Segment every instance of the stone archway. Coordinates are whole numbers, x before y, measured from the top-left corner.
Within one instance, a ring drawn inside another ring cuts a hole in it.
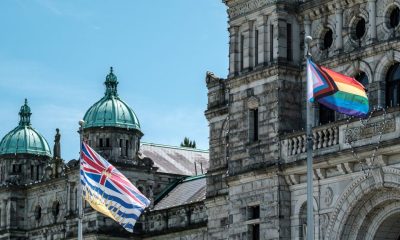
[[[400,217],[400,211],[396,211],[396,212],[392,214],[388,217],[380,224],[378,229],[376,230],[374,235],[372,235],[374,240],[399,240],[400,238],[400,231],[399,227]]]
[[[400,235],[400,228],[394,229],[389,227],[400,221],[400,170],[388,167],[373,169],[369,174],[362,175],[356,179],[348,186],[339,199],[334,210],[331,215],[326,235],[324,239],[335,240],[349,239],[354,240],[364,239],[373,240],[397,240]]]

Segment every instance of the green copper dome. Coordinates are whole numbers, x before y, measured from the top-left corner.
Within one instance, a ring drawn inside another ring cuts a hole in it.
[[[43,136],[39,134],[36,130],[31,127],[30,121],[31,111],[25,98],[25,104],[21,108],[19,113],[20,117],[20,121],[18,126],[10,132],[1,140],[0,145],[0,155],[7,154],[32,154],[46,156],[52,157],[51,156],[49,145]]]
[[[136,129],[140,131],[140,124],[138,119],[136,115],[132,109],[123,101],[119,97],[117,91],[117,87],[118,83],[117,78],[113,72],[113,68],[111,66],[110,72],[106,77],[105,85],[106,89],[105,96],[93,105],[86,113],[84,117],[85,124],[83,128],[98,127],[117,127],[131,129]]]

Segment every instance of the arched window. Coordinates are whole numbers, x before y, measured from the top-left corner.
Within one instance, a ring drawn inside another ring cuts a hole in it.
[[[52,213],[55,218],[57,218],[58,214],[59,216],[60,210],[60,205],[58,201],[54,201],[56,202],[53,202],[52,209]]]
[[[399,25],[400,21],[400,9],[396,6],[390,11],[389,18],[389,28],[393,29],[397,27]]]
[[[333,40],[333,31],[329,28],[328,28],[323,37],[323,41],[322,50],[324,50],[328,49],[332,46]]]
[[[42,206],[38,205],[35,207],[34,214],[36,220],[40,220],[42,215],[41,211],[41,207]]]
[[[359,19],[356,24],[355,29],[355,36],[357,40],[359,40],[365,35],[366,31],[366,23],[364,18],[359,18]]]
[[[353,77],[359,82],[367,89],[368,85],[369,82],[368,77],[366,73],[361,71],[362,72],[360,72],[356,75]]]
[[[335,120],[335,111],[332,110],[328,108],[321,104],[319,104],[319,122],[321,125],[336,121]]]
[[[393,106],[397,106],[400,102],[400,73],[400,63],[395,63],[397,64],[392,65],[389,69],[386,76],[386,106],[392,107]]]
[[[306,230],[307,226],[307,202],[305,202],[301,207],[299,214],[299,227],[298,231],[299,235],[299,239],[303,240],[307,238],[306,236],[307,234]]]

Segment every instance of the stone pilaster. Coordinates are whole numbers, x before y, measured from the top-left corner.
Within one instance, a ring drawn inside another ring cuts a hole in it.
[[[230,38],[229,57],[229,76],[234,76],[239,70],[239,53],[238,48],[239,40],[238,35],[239,27],[237,26],[231,26],[229,29],[230,34]]]
[[[6,209],[7,205],[7,200],[3,200],[1,204],[1,215],[0,228],[4,228],[6,225],[6,221],[7,213],[6,215],[7,207]]]
[[[373,42],[376,40],[377,36],[376,16],[376,0],[368,0],[369,18],[369,25],[370,25],[368,29],[369,31],[370,41]]]
[[[254,49],[255,49],[254,42],[255,44],[254,40],[255,36],[254,37],[255,32],[254,25],[254,20],[252,20],[248,22],[249,33],[248,40],[248,61],[249,67],[248,65],[249,70],[253,69],[255,66],[255,56]]]
[[[259,34],[259,39],[258,58],[258,65],[266,65],[266,64],[268,61],[268,23],[267,25],[268,20],[268,16],[264,14],[263,19],[258,26]]]
[[[304,19],[304,25],[305,37],[307,36],[311,36],[311,22],[308,15],[306,15]],[[308,54],[307,53],[307,49],[305,46],[304,51],[304,55]]]
[[[336,12],[335,18],[336,16],[336,49],[337,51],[341,51],[343,47],[343,38],[342,34],[343,24],[343,10],[340,4],[338,2]]]

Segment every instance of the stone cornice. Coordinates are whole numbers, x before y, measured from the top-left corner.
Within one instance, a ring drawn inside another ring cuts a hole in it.
[[[245,74],[228,78],[227,83],[228,88],[232,89],[238,87],[242,86],[244,84],[249,84],[258,80],[263,79],[274,77],[276,77],[280,75],[297,75],[301,74],[301,69],[299,66],[293,65],[283,65],[283,63],[278,63],[280,64],[275,64],[258,69],[253,70]]]
[[[249,1],[245,0],[245,1],[241,0],[231,1],[227,0],[223,2],[228,6],[227,12],[231,22],[233,20],[257,11],[258,10],[262,8],[269,7],[275,7],[280,4],[284,4],[297,5],[297,1],[291,0],[257,0]]]

